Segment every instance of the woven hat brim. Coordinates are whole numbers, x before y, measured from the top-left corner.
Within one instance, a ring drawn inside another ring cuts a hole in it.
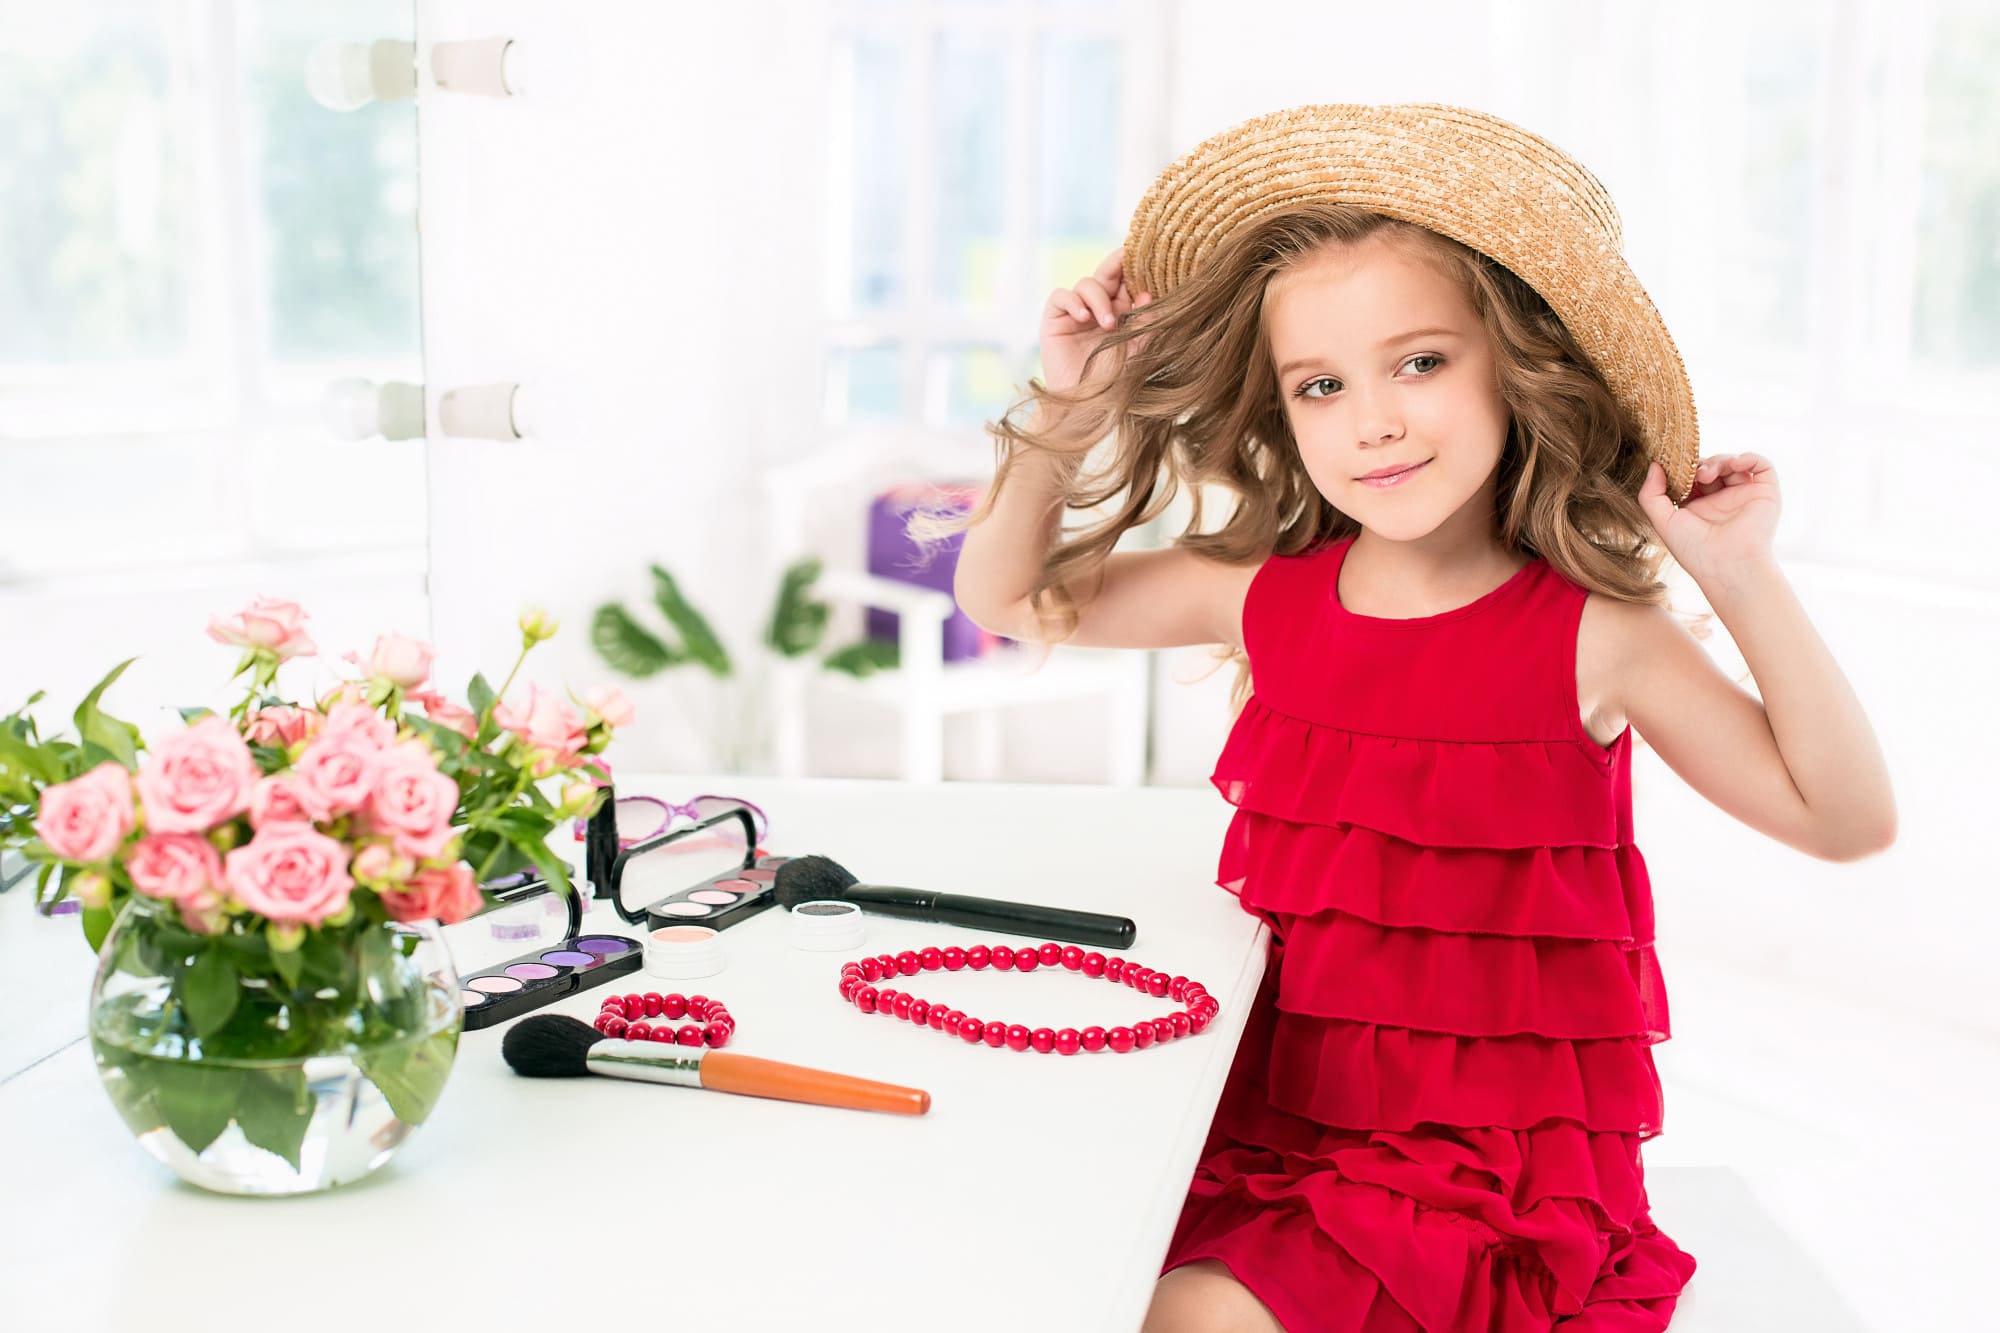
[[[1430,228],[1496,260],[1520,277],[1546,300],[1637,426],[1647,452],[1663,464],[1672,496],[1686,498],[1699,456],[1698,421],[1686,368],[1660,313],[1622,255],[1622,226],[1606,189],[1583,165],[1540,136],[1484,113],[1438,104],[1306,106],[1255,118],[1204,141],[1160,173],[1135,210],[1125,245],[1126,287],[1162,297],[1187,280],[1230,234],[1259,219],[1312,201],[1348,204]]]

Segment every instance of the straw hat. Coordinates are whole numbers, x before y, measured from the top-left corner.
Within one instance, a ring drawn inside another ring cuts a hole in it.
[[[1698,459],[1698,430],[1691,386],[1675,345],[1654,305],[1623,258],[1621,222],[1606,189],[1588,169],[1545,139],[1491,115],[1442,104],[1303,106],[1255,118],[1210,138],[1169,166],[1153,183],[1135,210],[1124,249],[1126,287],[1162,297],[1188,278],[1229,233],[1256,219],[1308,201],[1348,204],[1416,223],[1456,240],[1502,263],[1546,299],[1635,422],[1651,455],[1663,464],[1673,497],[1686,499]]]

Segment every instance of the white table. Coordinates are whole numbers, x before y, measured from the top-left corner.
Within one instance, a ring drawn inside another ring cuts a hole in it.
[[[1128,914],[1140,924],[1131,958],[1203,980],[1223,1006],[1205,1034],[1137,1054],[1065,1057],[980,1048],[851,1009],[836,994],[839,956],[791,950],[780,909],[726,930],[727,970],[682,988],[724,997],[739,1022],[737,1050],[929,1089],[934,1107],[921,1119],[861,1113],[601,1079],[525,1081],[503,1066],[497,1029],[465,1034],[450,1083],[431,1121],[373,1178],[326,1194],[278,1201],[222,1198],[185,1185],[136,1146],[99,1086],[80,1033],[89,957],[78,944],[34,998],[0,981],[0,1004],[36,1022],[8,1040],[0,1101],[0,1328],[83,1329],[458,1327],[610,1318],[622,1325],[715,1333],[770,1329],[1136,1329],[1264,965],[1264,930],[1212,881],[1228,808],[1212,791],[624,777],[620,790],[679,796],[726,790],[757,800],[773,815],[772,851],[828,854],[865,879]],[[1059,971],[1052,975],[922,973],[914,992],[1029,1026],[1113,1025],[1163,1011],[1165,1002]],[[1019,939],[875,918],[865,951]],[[19,903],[7,902],[0,961],[44,954],[57,923],[10,928]],[[608,991],[598,988],[553,1007],[587,1019]],[[621,927],[601,904],[588,924]]]

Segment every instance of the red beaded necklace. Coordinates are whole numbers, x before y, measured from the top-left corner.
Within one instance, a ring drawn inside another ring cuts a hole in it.
[[[607,1036],[629,1040],[646,1040],[690,1046],[724,1046],[734,1031],[735,1022],[721,1002],[701,995],[687,996],[649,992],[607,996],[593,1025]],[[676,1020],[689,1016],[697,1021],[676,1028],[671,1021],[654,1024],[645,1021],[654,1018]]]
[[[880,1013],[958,1036],[968,1043],[1066,1055],[1107,1049],[1120,1054],[1202,1031],[1219,1011],[1219,1005],[1199,983],[1150,969],[1126,959],[1048,942],[1038,947],[976,946],[969,949],[934,947],[873,956],[842,964],[839,994],[863,1013]],[[877,989],[872,982],[926,971],[992,968],[1025,972],[1057,964],[1086,976],[1125,984],[1155,997],[1169,997],[1184,1004],[1184,1009],[1127,1027],[1052,1030],[988,1022],[892,989]]]

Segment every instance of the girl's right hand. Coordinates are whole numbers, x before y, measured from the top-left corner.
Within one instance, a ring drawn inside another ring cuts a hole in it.
[[[1151,294],[1128,292],[1123,275],[1123,247],[1113,250],[1091,274],[1079,280],[1074,288],[1054,290],[1049,296],[1042,315],[1039,334],[1044,386],[1062,392],[1077,387],[1088,355],[1130,310],[1147,305]],[[1098,375],[1108,373],[1108,367],[1100,367]]]

